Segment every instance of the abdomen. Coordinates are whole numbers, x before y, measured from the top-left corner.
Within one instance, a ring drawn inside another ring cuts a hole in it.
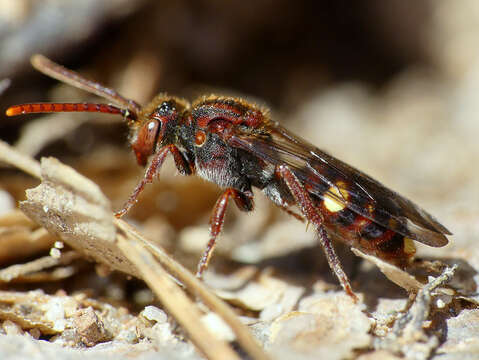
[[[342,204],[318,199],[314,199],[319,211],[323,214],[324,225],[328,232],[335,240],[339,240],[368,254],[373,255],[401,267],[405,266],[413,256],[416,250],[412,240],[392,230],[386,228],[365,217],[354,212]]]

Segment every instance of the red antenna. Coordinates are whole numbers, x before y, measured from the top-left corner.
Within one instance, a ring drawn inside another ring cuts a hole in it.
[[[128,116],[128,110],[125,110],[112,105],[91,103],[32,103],[28,104],[22,104],[9,107],[6,111],[6,116],[13,116],[30,113],[42,113],[65,112],[94,112],[114,114],[120,114],[124,116]]]
[[[94,81],[85,78],[73,71],[69,70],[41,55],[32,55],[31,62],[34,68],[43,73],[53,78],[104,98],[118,104],[120,107],[112,105],[92,103],[39,103],[15,105],[8,108],[6,112],[6,116],[12,116],[29,113],[71,112],[94,112],[114,114],[120,114],[131,120],[136,120],[141,108],[134,100],[127,99],[114,90]]]

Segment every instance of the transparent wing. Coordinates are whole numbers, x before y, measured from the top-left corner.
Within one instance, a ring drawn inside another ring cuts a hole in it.
[[[234,135],[227,140],[230,145],[247,151],[267,162],[276,165],[287,164],[303,184],[308,192],[322,199],[326,196],[343,204],[352,211],[400,234],[430,246],[439,247],[446,245],[448,241],[445,235],[452,234],[432,216],[409,200],[384,186],[367,175],[322,151],[291,133],[276,123],[270,121],[260,128],[255,129],[239,126],[235,129]]]

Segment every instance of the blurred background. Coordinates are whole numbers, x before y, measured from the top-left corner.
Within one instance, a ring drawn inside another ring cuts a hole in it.
[[[89,94],[59,83],[33,70],[29,62],[31,54],[40,53],[67,67],[118,90],[123,95],[146,105],[155,94],[163,91],[190,98],[206,92],[242,94],[271,107],[275,119],[323,149],[370,174],[428,209],[456,234],[452,245],[445,249],[421,249],[421,254],[458,257],[479,262],[479,253],[463,250],[472,247],[479,231],[478,129],[479,93],[479,3],[475,1],[307,1],[261,0],[253,2],[202,0],[197,1],[97,0],[69,1],[0,0],[0,80],[6,79],[0,99],[1,114],[11,104],[44,101],[100,101]],[[0,115],[0,137],[31,156],[56,156],[99,184],[118,210],[142,174],[126,144],[127,130],[119,118],[95,114],[61,114],[10,118]],[[194,253],[191,262],[193,267],[207,240],[207,220],[220,189],[194,178],[178,177],[170,161],[161,172],[161,180],[150,186],[130,214],[145,232],[174,252],[179,243],[184,251]],[[286,254],[297,248],[314,245],[313,234],[304,232],[304,225],[282,215],[259,195],[256,216],[238,215],[232,206],[218,252],[242,262],[253,262]],[[36,181],[12,169],[2,168],[0,174],[3,212],[10,209]],[[7,254],[3,261],[7,263],[19,260]]]
[[[10,92],[22,91],[24,96],[38,96],[34,88],[51,85],[25,79],[32,72],[27,60],[32,53],[39,52],[53,58],[69,67],[92,69],[92,75],[122,89],[130,96],[144,97],[143,102],[161,89],[178,93],[195,84],[231,89],[262,98],[281,110],[295,108],[314,92],[328,87],[337,82],[359,81],[376,88],[383,86],[399,73],[412,66],[434,66],[434,56],[428,36],[435,19],[435,6],[426,1],[416,3],[369,1],[355,5],[346,1],[332,2],[302,1],[294,4],[288,1],[259,1],[252,5],[234,1],[224,5],[221,1],[176,1],[117,0],[100,2],[89,0],[81,2],[59,1],[40,2],[22,0],[1,2],[1,35],[2,47],[0,77],[15,77],[16,86]],[[128,84],[112,83],[111,79],[135,64],[148,74]],[[144,89],[139,95],[136,86]]]

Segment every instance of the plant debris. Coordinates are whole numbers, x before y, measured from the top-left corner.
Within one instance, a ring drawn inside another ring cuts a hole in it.
[[[208,220],[219,189],[194,177],[179,177],[172,160],[167,158],[158,180],[149,185],[124,222],[113,217],[142,175],[130,150],[124,145],[127,131],[119,119],[88,114],[33,115],[31,119],[2,117],[0,149],[0,359],[202,359],[206,358],[299,359],[476,359],[479,353],[479,303],[478,290],[479,180],[475,166],[478,158],[479,66],[477,44],[479,6],[474,2],[418,2],[413,5],[354,4],[346,17],[339,5],[328,5],[328,11],[310,11],[313,3],[243,3],[115,1],[103,6],[92,0],[83,3],[53,0],[48,5],[22,0],[0,3],[2,42],[0,89],[2,113],[11,104],[34,101],[99,102],[81,91],[50,81],[31,70],[27,54],[39,51],[143,104],[161,90],[191,98],[205,89],[205,84],[229,88],[266,100],[277,112],[273,118],[331,154],[363,170],[433,212],[454,234],[446,248],[418,247],[414,264],[404,270],[334,243],[360,302],[353,304],[334,279],[310,228],[276,208],[260,194],[255,194],[255,212],[247,216],[229,205],[224,229],[210,267],[202,283],[192,274],[208,240]]]

